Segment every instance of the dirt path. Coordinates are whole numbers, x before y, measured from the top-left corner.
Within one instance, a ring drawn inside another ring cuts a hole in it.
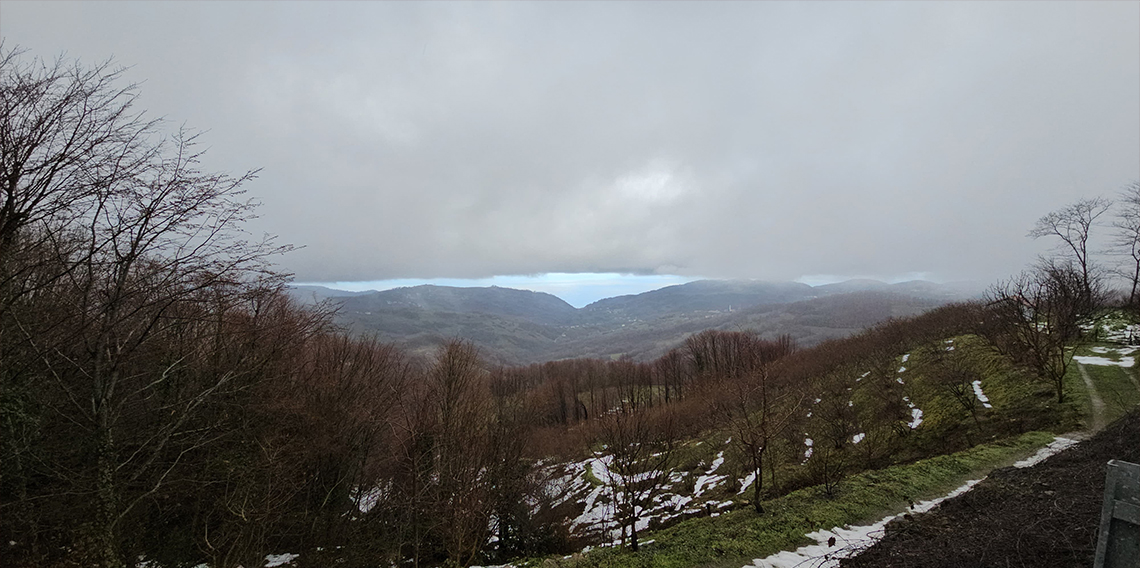
[[[1092,409],[1092,416],[1090,430],[1095,433],[1101,431],[1105,426],[1105,404],[1103,400],[1100,396],[1084,365],[1078,362],[1077,366],[1081,376],[1088,390],[1090,400]]]

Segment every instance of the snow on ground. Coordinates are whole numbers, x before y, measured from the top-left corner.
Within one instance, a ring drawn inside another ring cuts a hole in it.
[[[913,430],[917,428],[923,421],[923,411],[916,406],[913,402],[911,402],[908,396],[903,396],[902,400],[906,403],[908,407],[911,411],[912,419],[908,426]]]
[[[581,513],[571,520],[570,529],[577,532],[600,532],[604,539],[614,542],[620,542],[621,530],[612,520],[615,500],[611,484],[620,484],[620,478],[608,468],[612,463],[612,456],[596,456],[579,462],[574,462],[561,466],[561,474],[554,476],[549,492],[555,499],[556,505],[575,500],[581,504]],[[687,476],[684,472],[672,472],[662,490],[643,508],[639,507],[637,526],[638,531],[647,529],[651,520],[663,522],[684,515],[698,514],[707,510],[708,504],[721,509],[732,502],[722,503],[697,499],[730,477],[714,473],[725,463],[724,451],[716,455],[708,470],[696,478],[692,495],[677,494],[679,487],[683,486]],[[603,485],[594,485],[586,480],[587,469]],[[637,479],[645,479],[660,474],[655,471],[637,475]]]
[[[746,476],[741,483],[741,487],[737,494],[742,496],[747,489],[755,480],[756,475],[754,471]]]
[[[365,491],[358,487],[353,493],[357,508],[362,513],[367,513],[378,503],[380,499],[386,496],[391,491],[391,481],[382,486],[376,486],[369,490]]]
[[[984,408],[992,408],[988,398],[984,393],[982,389],[980,380],[975,380],[972,384],[977,399],[982,403]]]
[[[908,423],[909,428],[913,430],[917,428],[923,421],[923,411],[918,408],[912,407],[911,410],[912,415],[912,419],[910,423]]]
[[[803,546],[793,551],[783,551],[765,558],[753,560],[753,564],[744,567],[775,568],[811,567],[828,568],[838,567],[841,559],[850,557],[869,547],[882,538],[887,523],[909,512],[925,512],[947,499],[955,497],[969,490],[981,480],[970,480],[962,486],[942,497],[918,503],[909,511],[886,517],[873,524],[853,527],[835,527],[830,530],[821,530],[808,533],[806,537],[816,540],[816,544]],[[835,537],[835,547],[828,547],[828,540]]]
[[[708,471],[710,474],[716,471],[723,464],[725,460],[724,455],[724,451],[720,451],[711,465],[710,469]],[[731,441],[731,438],[728,439]]]
[[[1140,336],[1140,324],[1133,324],[1124,327],[1119,330],[1106,330],[1105,337],[1108,341],[1123,343],[1131,342]]]
[[[762,559],[757,559],[744,568],[798,568],[837,568],[841,559],[853,556],[872,545],[883,537],[885,527],[890,521],[909,513],[921,513],[929,511],[945,500],[956,497],[972,489],[983,478],[969,481],[942,497],[918,503],[907,511],[886,517],[873,524],[853,527],[847,526],[811,532],[804,536],[816,540],[816,544],[803,546],[793,551],[783,551]],[[1078,443],[1073,440],[1058,437],[1031,457],[1015,463],[1014,467],[1024,468],[1032,466],[1064,449]],[[831,538],[835,538],[836,544],[833,548],[827,544]]]
[[[1073,359],[1082,364],[1088,365],[1117,366],[1128,368],[1134,366],[1135,362],[1134,357],[1123,357],[1118,362],[1107,358],[1094,356],[1074,356]]]
[[[720,475],[702,475],[697,480],[694,487],[694,497],[700,497],[705,491],[715,487],[726,478],[726,476]]]
[[[266,561],[265,568],[272,568],[290,563],[300,555],[296,554],[285,553],[276,555],[272,554],[265,556]]]
[[[1096,346],[1089,349],[1096,353],[1105,354],[1114,353],[1120,355],[1129,355],[1139,349],[1140,347],[1134,346],[1124,346],[1116,348],[1099,346]]]
[[[1014,463],[1012,467],[1022,468],[1031,467],[1053,455],[1078,443],[1078,441],[1061,437],[1057,437],[1051,443],[1040,449],[1037,453],[1030,457]]]
[[[713,475],[716,470],[725,462],[724,451],[720,451],[706,474],[701,476],[695,481],[693,497],[699,497],[703,494],[705,490],[713,488],[727,477],[723,475]]]

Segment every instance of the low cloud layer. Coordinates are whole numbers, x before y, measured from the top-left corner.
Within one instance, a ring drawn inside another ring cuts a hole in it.
[[[231,171],[264,168],[247,190],[265,203],[255,227],[306,247],[281,260],[302,281],[355,281],[403,278],[481,278],[496,275],[593,272],[782,279],[822,274],[882,276],[921,272],[935,279],[994,279],[1018,270],[1046,246],[1024,236],[1038,216],[1080,197],[1113,193],[1140,175],[1140,5],[1133,3],[140,3],[27,3],[5,1],[0,12],[5,48],[20,45],[47,59],[64,52],[92,63],[114,56],[142,86],[142,106],[179,124],[207,129],[208,167]]]

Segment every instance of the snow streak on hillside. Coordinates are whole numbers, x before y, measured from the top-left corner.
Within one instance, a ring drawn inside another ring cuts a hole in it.
[[[871,525],[834,527],[830,530],[815,531],[805,535],[817,543],[798,548],[794,551],[783,551],[762,559],[758,559],[743,568],[837,568],[841,559],[853,556],[871,546],[883,537],[885,528],[889,522],[906,514],[923,513],[929,511],[944,501],[965,494],[984,478],[971,480],[942,497],[917,503],[904,512],[888,516]],[[1012,466],[1019,468],[1031,467],[1053,455],[1078,443],[1074,440],[1058,437],[1030,457],[1017,462]],[[834,546],[828,544],[834,538]]]

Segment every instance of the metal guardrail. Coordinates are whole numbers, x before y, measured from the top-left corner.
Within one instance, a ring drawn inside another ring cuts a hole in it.
[[[1140,465],[1117,460],[1109,460],[1108,465],[1097,548],[1094,564],[1094,568],[1140,568]]]

